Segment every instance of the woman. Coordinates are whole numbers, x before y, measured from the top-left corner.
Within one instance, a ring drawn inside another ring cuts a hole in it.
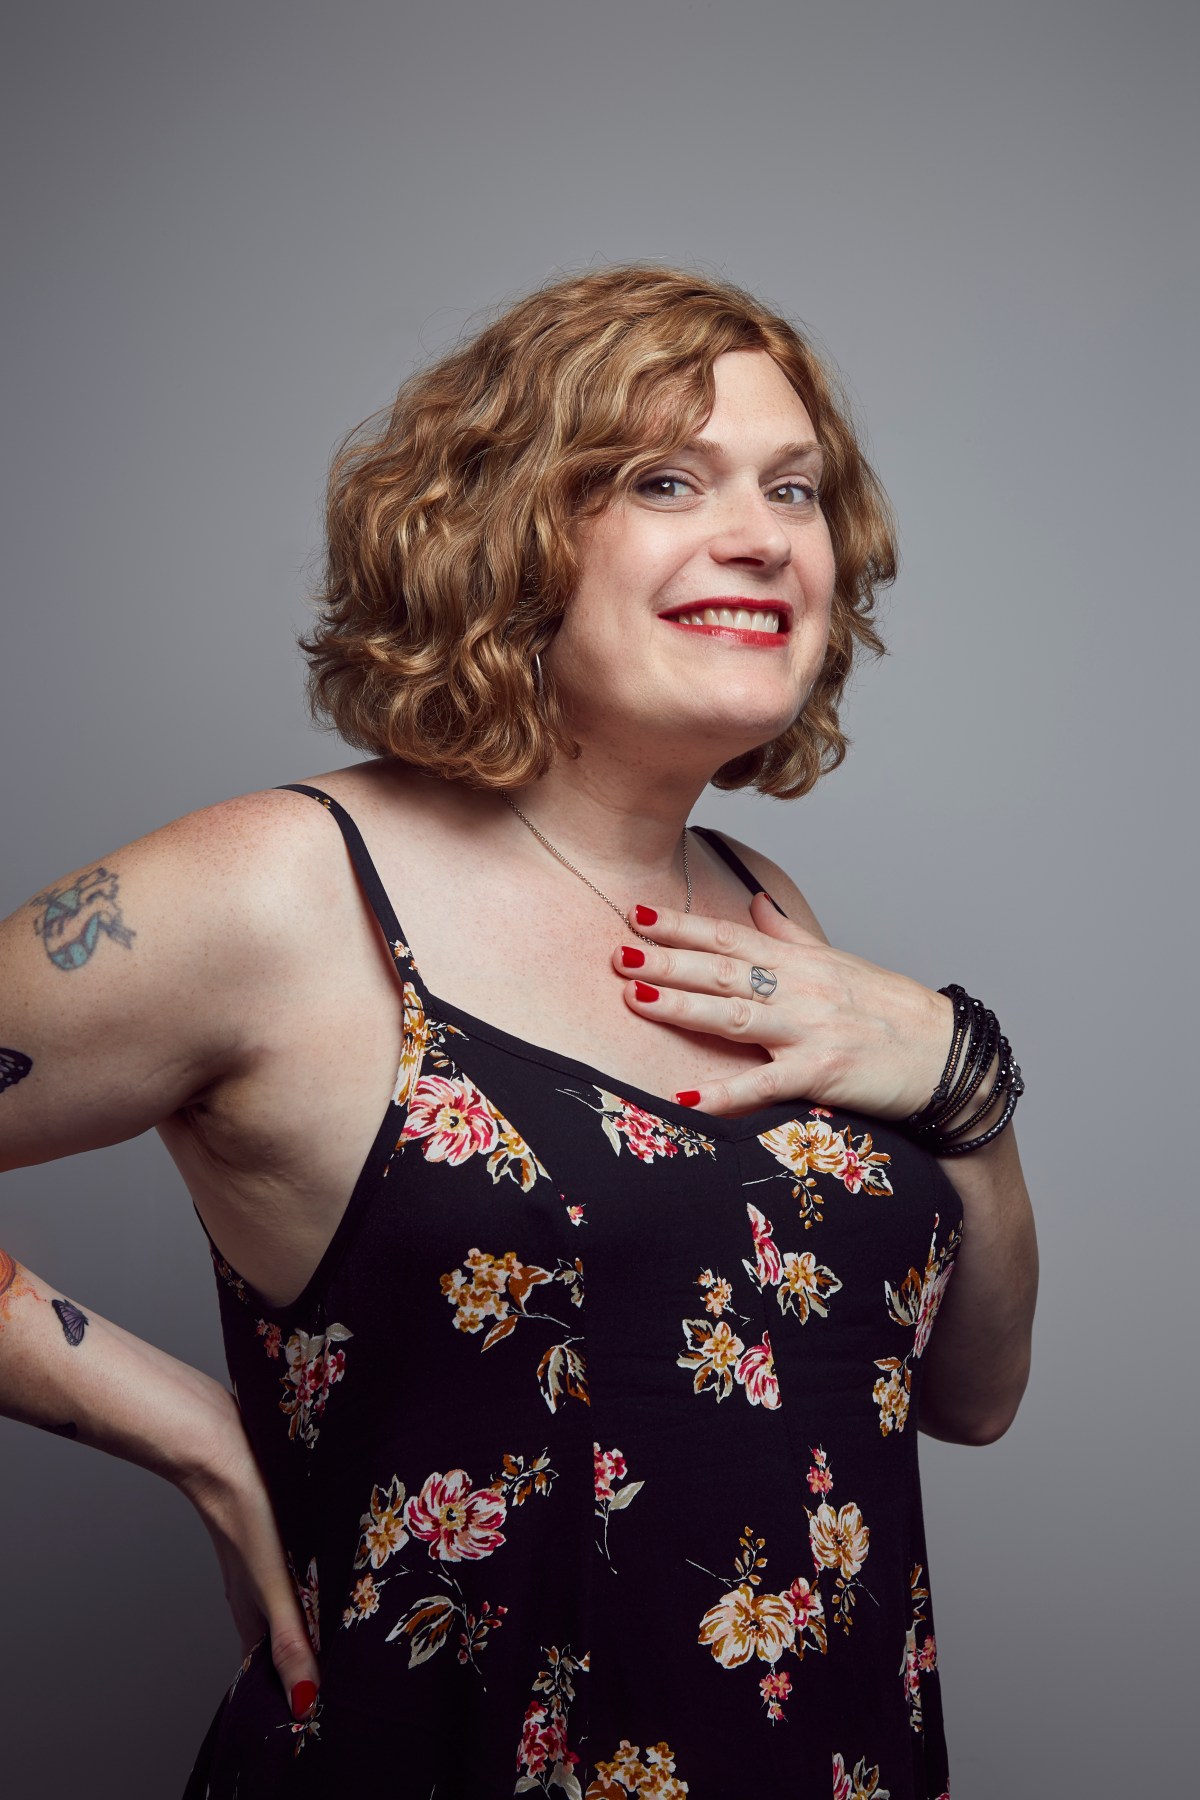
[[[210,1233],[236,1398],[7,1262],[0,1355],[7,1411],[155,1468],[189,1495],[214,1538],[247,1656],[198,1758],[189,1794],[612,1795],[945,1794],[947,1779],[916,1464],[915,1425],[960,1442],[990,1442],[1011,1422],[1026,1380],[1035,1277],[1033,1227],[1009,1121],[1021,1081],[990,1013],[831,948],[790,877],[753,851],[684,825],[706,782],[798,797],[844,753],[837,703],[894,555],[886,503],[820,364],[792,328],[737,290],[663,269],[595,272],[537,293],[402,391],[389,418],[342,450],[330,482],[328,574],[308,652],[315,706],[372,761],[186,817],[41,894],[3,929],[4,991],[14,997],[0,1126],[7,1164],[37,1161],[158,1127]]]

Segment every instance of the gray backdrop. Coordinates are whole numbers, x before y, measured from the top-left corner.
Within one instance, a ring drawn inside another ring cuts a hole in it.
[[[527,0],[174,5],[69,3],[10,14],[4,115],[8,253],[1,913],[62,873],[194,807],[351,759],[306,726],[296,651],[326,458],[337,436],[485,309],[561,269],[645,257],[727,274],[810,324],[848,375],[902,521],[904,572],[886,613],[892,656],[856,682],[850,763],[800,805],[706,796],[696,816],[754,840],[795,872],[836,941],[935,983],[958,978],[999,1010],[1029,1078],[1019,1133],[1040,1218],[1043,1284],[1032,1388],[1012,1432],[987,1450],[924,1444],[925,1483],[955,1800],[1165,1793],[1190,1768],[1195,1559],[1188,1526],[1195,1380],[1182,1329],[1192,1303],[1192,913],[1184,767],[1195,659],[1196,373],[1187,299],[1193,268],[1195,9],[1167,3],[911,4]],[[207,1539],[183,1500],[151,1476],[4,1423],[1,1780],[6,1795],[174,1795],[237,1657]],[[0,1221],[10,1250],[79,1299],[213,1373],[222,1368],[209,1263],[183,1187],[155,1138],[9,1176]]]

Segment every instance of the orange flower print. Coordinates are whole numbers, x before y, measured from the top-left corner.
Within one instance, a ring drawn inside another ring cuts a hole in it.
[[[760,1571],[766,1566],[765,1541],[748,1527],[742,1534],[734,1564],[735,1575],[724,1598],[708,1609],[701,1620],[698,1643],[710,1649],[715,1659],[725,1668],[738,1668],[755,1658],[771,1664],[771,1677],[760,1680],[760,1690],[771,1724],[784,1720],[783,1703],[791,1692],[791,1677],[775,1668],[780,1658],[790,1651],[802,1661],[807,1648],[816,1648],[822,1656],[827,1650],[823,1605],[818,1591],[800,1577],[781,1593],[759,1593],[763,1579]]]
[[[867,1557],[870,1534],[857,1505],[850,1503],[843,1506],[837,1512],[825,1501],[809,1518],[810,1545],[816,1566],[839,1570],[843,1579],[849,1581],[859,1573]]]
[[[725,1278],[719,1278],[714,1281],[705,1301],[705,1309],[714,1316],[720,1317],[732,1302],[732,1286]]]
[[[902,1284],[884,1283],[887,1310],[894,1323],[913,1330],[913,1342],[904,1357],[892,1356],[875,1359],[875,1366],[883,1372],[873,1385],[872,1396],[878,1409],[881,1435],[903,1431],[909,1415],[913,1365],[921,1356],[926,1348],[954,1266],[962,1231],[953,1230],[942,1249],[937,1248],[939,1216],[935,1214],[933,1231],[924,1271],[911,1268]]]
[[[403,986],[403,1025],[401,1053],[392,1099],[393,1106],[404,1106],[408,1101],[423,1064],[429,1037],[429,1024],[419,995],[412,982],[404,981]]]
[[[841,1282],[828,1267],[818,1264],[812,1252],[787,1252],[784,1257],[778,1292],[778,1302],[782,1312],[794,1311],[802,1324],[806,1323],[812,1311],[824,1318],[828,1316],[827,1297],[841,1290]]]
[[[770,1342],[769,1332],[765,1332],[762,1342],[747,1349],[739,1359],[734,1370],[735,1380],[744,1387],[747,1399],[754,1405],[761,1405],[768,1410],[778,1409],[781,1403],[779,1389]]]
[[[350,1591],[350,1603],[342,1612],[342,1628],[347,1628],[375,1615],[380,1607],[380,1592],[387,1579],[377,1582],[371,1573],[367,1572],[355,1581]]]
[[[835,1131],[825,1117],[811,1117],[807,1120],[791,1120],[759,1136],[759,1142],[795,1175],[804,1176],[811,1172],[840,1175],[846,1164],[848,1147],[842,1134]]]
[[[792,1644],[795,1637],[795,1615],[786,1597],[779,1594],[756,1594],[748,1583],[741,1583],[705,1613],[701,1621],[699,1642],[709,1647],[717,1661],[727,1668],[739,1667],[755,1655],[764,1662],[775,1663]]]
[[[670,1745],[664,1742],[646,1748],[643,1759],[638,1746],[623,1740],[611,1760],[597,1762],[595,1776],[584,1793],[583,1800],[626,1800],[629,1795],[638,1800],[683,1800],[689,1793],[688,1784],[674,1775],[676,1764]]]
[[[882,1435],[887,1436],[893,1431],[903,1431],[909,1415],[912,1377],[911,1371],[899,1358],[877,1359],[876,1366],[886,1371],[874,1383],[871,1396],[879,1410],[880,1430]]]
[[[732,1393],[737,1365],[746,1347],[724,1319],[714,1322],[702,1319],[681,1321],[689,1347],[677,1357],[677,1366],[693,1371],[694,1392],[699,1394],[710,1388],[719,1402]]]
[[[703,1291],[705,1310],[716,1319],[727,1313],[747,1323],[746,1316],[736,1312],[732,1305],[733,1289],[729,1281],[709,1268],[705,1268],[696,1278],[696,1285]]]
[[[506,1541],[500,1528],[506,1521],[506,1500],[490,1488],[472,1489],[467,1471],[455,1468],[444,1475],[436,1472],[427,1479],[420,1493],[409,1498],[404,1509],[404,1521],[412,1537],[426,1543],[431,1557],[445,1561],[479,1560],[493,1553]]]
[[[833,1755],[832,1781],[833,1800],[889,1800],[890,1791],[879,1786],[879,1770],[877,1766],[867,1767],[865,1756],[855,1764],[852,1775],[847,1773],[841,1752]]]
[[[381,1568],[387,1559],[407,1543],[410,1534],[404,1525],[405,1487],[398,1476],[393,1476],[387,1488],[373,1487],[368,1510],[361,1516],[359,1542],[353,1566],[356,1570],[368,1564],[374,1570]]]
[[[444,1022],[432,1020],[426,1014],[419,994],[412,982],[404,980],[402,994],[403,1029],[401,1055],[392,1100],[394,1106],[403,1107],[409,1100],[418,1077],[427,1060],[440,1068],[452,1067],[445,1040],[451,1036],[461,1037],[465,1035],[456,1027]],[[396,951],[398,961],[411,963],[411,956],[402,944],[403,957]]]
[[[560,1259],[554,1271],[522,1263],[512,1250],[497,1258],[474,1247],[467,1254],[464,1265],[440,1276],[441,1291],[455,1309],[454,1325],[458,1331],[472,1335],[487,1327],[481,1348],[485,1352],[516,1329],[519,1322],[530,1320],[553,1324],[569,1335],[545,1350],[535,1375],[550,1411],[555,1412],[565,1393],[588,1402],[585,1358],[566,1321],[552,1312],[528,1304],[535,1290],[556,1282],[564,1286],[570,1305],[582,1309],[584,1296],[582,1259]]]
[[[817,1176],[831,1176],[840,1181],[847,1192],[886,1196],[893,1192],[884,1166],[891,1160],[887,1153],[874,1151],[870,1133],[855,1138],[847,1131],[834,1130],[826,1109],[811,1109],[807,1120],[793,1119],[758,1136],[758,1141],[782,1167],[784,1174],[793,1178],[793,1197],[801,1201],[800,1215],[806,1229],[822,1222],[822,1212]]]

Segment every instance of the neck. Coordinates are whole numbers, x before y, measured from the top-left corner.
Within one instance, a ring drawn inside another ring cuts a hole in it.
[[[560,759],[542,778],[513,795],[517,805],[558,849],[607,892],[611,882],[618,902],[638,888],[647,902],[683,907],[681,840],[687,818],[708,777],[634,766],[587,747],[577,760]]]

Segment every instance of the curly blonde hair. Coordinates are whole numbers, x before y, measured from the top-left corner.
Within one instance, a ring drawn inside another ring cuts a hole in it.
[[[299,641],[309,661],[308,692],[312,714],[356,747],[480,787],[517,788],[544,773],[556,756],[578,754],[550,680],[535,686],[532,660],[553,638],[578,579],[575,523],[600,510],[696,433],[713,408],[716,357],[731,350],[766,350],[804,402],[826,457],[820,500],[832,538],[837,576],[824,666],[800,715],[776,739],[725,764],[712,779],[719,788],[748,786],[781,798],[801,795],[846,755],[837,710],[856,650],[884,649],[871,620],[876,590],[896,575],[894,527],[888,499],[864,455],[833,376],[795,328],[734,286],[665,267],[622,265],[552,283],[520,301],[470,341],[405,383],[393,406],[347,436],[332,463],[326,508],[327,552],[315,630]]]

